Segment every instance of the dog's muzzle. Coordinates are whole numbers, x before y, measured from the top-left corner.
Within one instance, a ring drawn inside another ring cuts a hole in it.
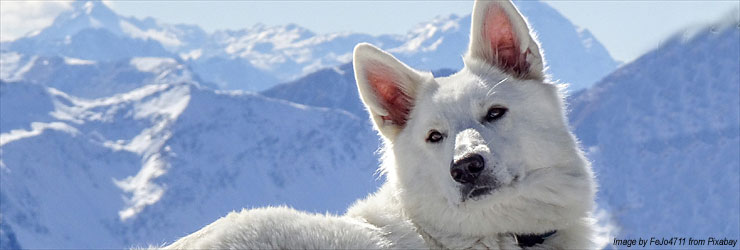
[[[451,164],[450,173],[451,177],[458,183],[461,184],[460,190],[463,201],[470,199],[475,200],[482,196],[490,194],[499,186],[499,184],[494,177],[489,174],[485,174],[486,166],[484,158],[479,154],[475,153],[471,153],[455,161]]]

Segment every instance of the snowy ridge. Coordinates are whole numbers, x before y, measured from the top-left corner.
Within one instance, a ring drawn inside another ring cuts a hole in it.
[[[49,129],[63,131],[70,134],[77,134],[80,132],[73,127],[72,127],[64,123],[58,122],[47,123],[35,122],[30,123],[31,130],[22,130],[20,129],[12,130],[7,133],[0,134],[0,146],[11,142],[17,140],[40,135],[44,130]],[[0,166],[4,166],[1,163]]]
[[[34,64],[34,63],[37,58],[36,56],[27,56],[19,53],[13,52],[1,52],[0,57],[0,79],[6,81],[18,81],[23,79],[24,74],[26,74]]]
[[[201,82],[204,87],[218,88],[211,83],[203,82],[197,74],[183,62],[169,57],[141,57],[125,58],[113,61],[95,61],[69,57],[49,56],[30,56],[14,53],[4,58],[14,58],[18,61],[15,65],[25,64],[22,69],[9,68],[5,74],[9,75],[8,79],[24,81],[51,87],[72,95],[87,98],[99,98],[127,92],[142,86],[163,81],[174,82]]]
[[[35,34],[3,45],[5,49],[27,55],[58,56],[97,61],[114,61],[132,57],[170,57],[183,60],[206,81],[215,83],[220,89],[235,89],[253,91],[262,91],[280,82],[291,81],[318,70],[337,66],[350,62],[352,49],[358,42],[369,42],[394,53],[414,67],[429,70],[445,68],[458,69],[462,66],[460,58],[468,43],[470,16],[441,16],[429,22],[422,23],[405,35],[386,35],[374,36],[358,33],[343,33],[317,34],[295,24],[276,26],[257,25],[239,30],[223,30],[208,34],[198,27],[191,25],[170,25],[150,18],[140,19],[119,16],[103,3],[92,1],[79,1],[72,4],[72,9],[59,15],[51,26]],[[557,79],[571,84],[572,91],[585,88],[616,68],[616,64],[600,43],[585,30],[574,25],[545,3],[534,1],[516,2],[539,34],[546,53],[555,55],[550,58],[550,73]],[[3,61],[13,62],[12,58]],[[7,81],[12,79],[3,77]]]
[[[572,97],[570,118],[577,134],[593,163],[600,184],[599,205],[608,210],[620,231],[618,237],[636,237],[645,236],[672,237],[676,235],[698,238],[715,237],[737,237],[740,233],[740,192],[740,158],[740,95],[740,31],[738,18],[731,18],[719,24],[705,26],[691,36],[678,35],[661,46],[611,74],[592,88]],[[711,249],[722,246],[703,246]]]
[[[158,68],[176,64],[175,60],[171,58],[167,58],[145,57],[135,57],[137,58],[132,58],[130,62],[132,66],[133,66],[138,70],[144,72],[159,72]]]
[[[375,178],[377,138],[366,121],[342,111],[314,108],[243,92],[214,92],[190,83],[147,84],[130,92],[109,97],[93,99],[78,98],[57,90],[30,83],[0,83],[2,97],[15,96],[10,101],[21,103],[41,103],[34,114],[8,112],[12,105],[2,105],[0,154],[3,163],[0,172],[2,224],[23,247],[111,248],[162,244],[199,228],[229,211],[245,207],[288,204],[308,211],[340,213],[352,202],[376,188]],[[334,199],[316,199],[307,193],[321,193]],[[23,121],[41,120],[46,122],[32,122],[25,128]]]
[[[64,101],[55,100],[56,110],[50,114],[58,119],[80,124],[90,121],[115,122],[115,118],[109,116],[116,111],[103,113],[92,111],[106,106],[119,105],[125,103],[132,103],[133,119],[151,119],[153,123],[139,134],[129,140],[122,139],[101,141],[102,145],[116,151],[124,150],[142,156],[142,167],[136,175],[127,177],[122,180],[115,180],[115,184],[125,192],[132,195],[126,199],[127,206],[118,212],[121,220],[126,220],[134,216],[145,207],[157,202],[164,192],[164,188],[152,181],[165,173],[168,164],[161,160],[163,151],[167,151],[164,145],[171,135],[167,130],[187,106],[189,102],[189,86],[183,85],[176,86],[161,84],[159,85],[148,85],[128,93],[117,95],[112,97],[93,100],[86,100],[73,97],[53,89],[49,90],[52,96],[57,96]],[[152,94],[158,97],[152,98]]]

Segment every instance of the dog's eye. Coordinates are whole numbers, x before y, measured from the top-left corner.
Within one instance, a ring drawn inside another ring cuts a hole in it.
[[[427,138],[426,141],[430,143],[436,143],[441,141],[444,137],[441,133],[435,130],[431,130],[429,133]]]
[[[485,119],[486,122],[492,122],[499,119],[504,116],[508,109],[504,107],[498,106],[494,106],[489,109],[484,119]]]

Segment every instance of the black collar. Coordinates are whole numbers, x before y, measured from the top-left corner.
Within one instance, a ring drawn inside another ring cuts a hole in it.
[[[527,234],[523,235],[515,234],[514,236],[520,248],[521,247],[531,247],[538,244],[542,244],[545,240],[547,238],[553,235],[558,231],[554,230],[552,231],[541,234]]]

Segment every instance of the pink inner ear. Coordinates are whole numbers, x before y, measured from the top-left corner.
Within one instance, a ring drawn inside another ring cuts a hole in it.
[[[387,116],[382,116],[383,120],[389,120],[399,126],[404,126],[408,117],[410,109],[410,98],[399,86],[398,76],[391,70],[383,66],[377,65],[373,65],[368,67],[365,74],[369,83],[382,106],[387,110],[388,114]]]
[[[499,6],[493,6],[488,9],[485,17],[483,30],[484,36],[490,43],[493,58],[488,58],[493,64],[498,66],[505,70],[509,70],[513,71],[519,75],[525,75],[529,68],[529,64],[526,60],[527,53],[522,53],[519,46],[519,42],[510,19],[503,9]]]

